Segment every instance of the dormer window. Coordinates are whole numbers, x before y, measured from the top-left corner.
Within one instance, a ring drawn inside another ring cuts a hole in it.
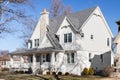
[[[28,45],[27,43],[28,47],[28,48],[32,48],[32,40],[28,40]]]
[[[32,39],[30,43],[30,48],[32,48]]]
[[[64,34],[64,43],[71,42],[72,42],[72,33],[66,33],[68,34]]]

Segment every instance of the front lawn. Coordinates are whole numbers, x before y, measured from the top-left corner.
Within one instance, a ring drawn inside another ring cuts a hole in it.
[[[23,74],[16,74],[4,73],[0,73],[0,79],[9,80],[55,80],[55,77],[51,75],[37,75]],[[107,79],[97,76],[91,76],[83,77],[77,76],[73,76],[67,75],[69,76],[58,76],[58,79],[63,80],[105,80]],[[113,79],[114,78],[110,79],[113,80]],[[109,79],[108,78],[108,80],[109,80]]]

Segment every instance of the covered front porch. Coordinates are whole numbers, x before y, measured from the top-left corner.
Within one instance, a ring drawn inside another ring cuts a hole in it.
[[[22,52],[17,53],[19,52],[13,53],[11,56],[10,54],[11,58],[10,56],[11,63],[10,65],[13,70],[16,71],[20,71],[20,70],[24,71],[28,71],[29,68],[31,68],[33,73],[35,73],[39,70],[42,70],[43,71],[43,75],[46,71],[56,71],[57,69],[57,64],[58,64],[56,60],[56,55],[61,52],[63,53],[62,51],[50,50],[32,50],[30,51],[31,50]],[[19,56],[20,60],[21,61],[15,61],[13,60],[13,56]]]

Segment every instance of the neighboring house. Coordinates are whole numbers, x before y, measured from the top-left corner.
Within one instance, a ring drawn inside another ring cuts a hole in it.
[[[10,58],[8,54],[4,54],[6,55],[1,55],[0,58],[0,68],[10,68],[9,63],[10,65]]]
[[[0,68],[11,68],[11,67],[16,69],[17,67],[17,69],[21,67],[20,66],[21,61],[20,57],[15,55],[13,56],[12,57],[13,63],[14,61],[13,67],[11,64],[11,59],[9,55],[7,54],[3,54],[5,55],[1,55],[0,58]],[[24,59],[24,63],[28,62],[25,60],[27,60],[25,56],[22,58]]]
[[[20,63],[22,68],[27,68],[31,67],[33,71],[34,74],[39,68],[43,70],[43,74],[45,74],[47,70],[48,71],[62,72],[63,74],[67,72],[71,74],[81,75],[81,73],[85,67],[88,68],[93,67],[95,71],[96,70],[98,71],[103,69],[104,67],[108,66],[112,66],[114,61],[113,58],[113,53],[111,47],[111,46],[113,35],[99,7],[94,7],[92,8],[86,9],[79,12],[71,13],[67,15],[63,15],[53,18],[54,19],[49,18],[49,12],[47,12],[45,8],[43,12],[42,12],[39,20],[33,32],[33,33],[28,41],[28,49],[24,49],[19,51],[12,52],[11,56],[15,55],[20,56],[21,61]],[[23,55],[28,57],[28,62],[24,63]],[[15,65],[11,58],[11,64],[13,68]]]
[[[116,37],[115,38],[114,42],[116,45],[116,51],[115,64],[116,68],[120,69],[120,20],[116,22],[118,26],[118,33]],[[120,71],[120,70],[119,69],[119,71]]]

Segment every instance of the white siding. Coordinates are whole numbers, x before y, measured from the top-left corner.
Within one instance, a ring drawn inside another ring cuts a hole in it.
[[[60,35],[60,43],[65,50],[75,50],[75,35],[71,28],[67,26],[69,26],[70,25],[66,19],[66,16],[62,23],[59,29],[58,30],[57,35]],[[70,42],[64,43],[64,34],[66,34],[67,33],[72,33],[72,42]],[[66,27],[65,28],[65,26],[66,26]]]
[[[40,21],[39,19],[37,26],[36,26],[30,39],[31,41],[32,39],[32,48],[35,48],[34,41],[34,39],[40,39]],[[30,47],[29,45],[28,48]]]
[[[94,13],[99,15],[99,16],[92,14],[91,16],[82,29],[82,33],[84,33],[84,38],[80,39],[78,34],[77,39],[77,41],[76,42],[81,45],[81,47],[83,50],[92,51],[105,52],[111,50],[111,36],[109,33],[108,28],[107,30],[108,25],[107,27],[105,23],[102,18],[102,17],[98,11],[97,11]],[[107,44],[107,38],[109,38],[109,44],[110,44],[108,47]],[[91,35],[93,35],[93,39],[91,39]]]
[[[46,36],[41,43],[40,47],[38,48],[44,48],[49,47],[53,47],[48,38]]]

